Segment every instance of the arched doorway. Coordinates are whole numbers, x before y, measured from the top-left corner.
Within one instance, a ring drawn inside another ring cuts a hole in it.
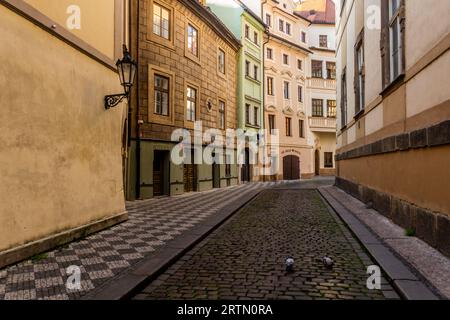
[[[292,155],[288,155],[283,158],[283,179],[286,180],[299,180],[300,178],[300,159],[298,156]]]
[[[317,150],[315,152],[315,175],[320,175],[320,152],[321,151]]]

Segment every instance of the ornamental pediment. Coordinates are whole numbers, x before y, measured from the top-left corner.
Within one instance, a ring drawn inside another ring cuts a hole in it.
[[[276,111],[276,107],[273,105],[266,105],[265,107],[265,111],[270,112]]]
[[[287,106],[283,109],[283,113],[287,115],[292,115],[294,114],[294,110],[289,106]]]

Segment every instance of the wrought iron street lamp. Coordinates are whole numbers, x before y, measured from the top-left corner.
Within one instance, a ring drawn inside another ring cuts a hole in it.
[[[137,68],[137,63],[132,58],[125,44],[123,47],[123,58],[117,61],[116,65],[120,80],[120,82],[124,89],[124,94],[118,94],[105,96],[105,108],[108,109],[112,108],[116,106],[126,98],[128,99],[130,94],[131,88],[133,86],[136,74]]]

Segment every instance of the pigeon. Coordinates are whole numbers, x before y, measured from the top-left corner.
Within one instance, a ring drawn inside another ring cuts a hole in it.
[[[295,262],[293,258],[292,257],[288,257],[286,260],[286,271],[288,272],[292,272],[293,270],[294,264]]]
[[[325,256],[319,259],[317,260],[321,262],[322,262],[327,269],[332,269],[334,265],[334,262],[332,258]]]

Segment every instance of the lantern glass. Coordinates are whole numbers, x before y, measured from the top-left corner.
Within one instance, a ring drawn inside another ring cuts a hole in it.
[[[118,61],[116,65],[119,75],[121,85],[124,87],[125,93],[129,93],[130,88],[133,86],[137,68],[137,63],[131,59],[131,57],[127,49],[125,47],[124,49],[124,55],[123,59]]]

